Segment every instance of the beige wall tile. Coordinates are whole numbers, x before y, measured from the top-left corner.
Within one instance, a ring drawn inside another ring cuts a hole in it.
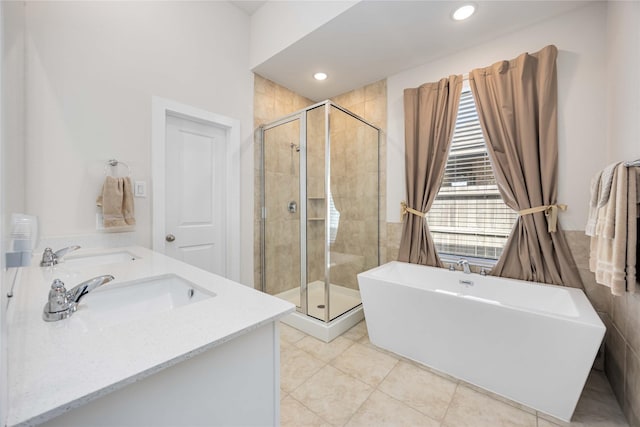
[[[255,93],[263,94],[271,98],[275,98],[275,92],[276,84],[273,82],[260,76],[261,75],[254,74],[254,89]]]
[[[627,425],[624,415],[610,389],[607,384],[595,384],[584,389],[572,418],[571,422],[580,425],[605,425],[613,427],[623,427]],[[594,382],[592,376],[590,383]]]
[[[265,124],[274,119],[275,113],[275,99],[271,97],[264,93],[254,93],[254,120],[261,124]]]
[[[625,396],[623,406],[624,412],[629,423],[632,427],[640,427],[640,356],[627,345],[626,354],[626,369],[627,369],[625,377]]]
[[[335,184],[334,195],[339,196],[342,192],[349,201],[341,211],[340,238],[334,250],[348,254],[363,253],[363,248],[353,243],[370,235],[371,227],[367,227],[367,219],[357,218],[358,192],[365,195],[376,191],[375,185],[371,190],[365,181],[349,180],[336,176],[340,185]],[[333,161],[335,171],[347,171],[346,163],[341,167],[336,166],[347,159],[354,159],[349,164],[353,176],[366,176],[366,170],[373,171],[378,162],[372,155],[376,150],[356,146],[361,140],[360,136],[355,134],[355,128],[340,126],[341,120],[345,123],[356,120],[345,114],[336,114],[332,119],[332,133],[351,129],[352,135],[332,134]],[[257,122],[266,123],[312,104],[312,102],[260,76],[255,77],[254,114]],[[281,252],[292,254],[292,248],[296,242],[284,241],[280,236],[287,235],[285,222],[272,226],[267,240],[281,239],[268,247],[267,259],[271,260],[272,267],[266,275],[268,283],[277,281],[278,286],[271,286],[268,292],[273,293],[295,286],[293,278],[299,276],[299,272],[293,270],[292,259],[274,253]],[[368,92],[368,108],[373,111],[383,111],[386,107],[386,81],[381,81],[336,97],[337,103],[359,115],[365,115],[365,96]],[[288,182],[297,182],[299,164],[295,162],[293,176],[290,171],[292,167],[289,148],[277,146],[277,150],[267,150],[265,156],[276,176],[278,188],[286,188]],[[348,263],[332,271],[332,279],[348,287],[357,288],[356,273],[368,268],[372,260],[378,256],[364,256],[360,264]],[[317,184],[310,178],[307,191],[324,194],[323,181],[323,144],[317,144],[321,151],[314,153],[310,144],[308,153],[309,177],[313,176],[313,165],[319,164]],[[291,191],[279,192],[272,201],[275,205],[268,207],[271,219],[275,217],[285,221],[291,218],[283,208],[289,199],[297,197],[297,186]],[[309,142],[316,139],[324,141],[323,114],[318,114],[319,121],[309,120]],[[323,276],[321,253],[310,258],[319,262],[308,264],[310,279]],[[313,256],[314,246],[321,250],[323,246],[323,234],[315,240],[311,229],[309,253]],[[259,147],[256,143],[256,171],[260,170]],[[260,214],[259,191],[256,191],[256,216]],[[297,138],[297,134],[281,135],[284,140]],[[260,256],[259,250],[260,246],[256,244],[256,262]],[[259,220],[255,226],[256,236],[259,236]],[[380,239],[380,246],[384,247],[386,242]],[[370,246],[370,242],[362,240],[364,245]],[[373,207],[378,204],[374,198]],[[386,186],[381,182],[381,189]],[[312,112],[310,118],[315,117]]]
[[[375,126],[376,126],[382,129],[386,129],[386,103],[376,102],[366,102],[364,110],[364,118]]]
[[[359,104],[364,103],[365,99],[365,89],[366,88],[362,87],[351,91],[334,98],[336,103],[350,110],[356,105]]]
[[[614,326],[608,331],[605,349],[605,371],[613,390],[614,394],[619,402],[623,402],[624,394],[625,356],[626,345],[622,336],[617,328]]]
[[[629,345],[637,354],[640,354],[640,293],[636,293],[627,295],[627,323],[626,338]]]
[[[564,232],[583,281],[585,292],[595,309],[605,316],[607,328],[605,351],[605,371],[619,403],[624,407],[626,416],[633,425],[637,413],[632,411],[625,392],[631,376],[636,375],[632,371],[632,364],[635,360],[630,354],[633,348],[636,355],[640,345],[640,295],[628,294],[621,296],[612,296],[609,289],[605,286],[596,283],[594,275],[589,270],[589,248],[590,238],[580,230]]]
[[[364,87],[365,94],[365,98],[364,96],[365,101],[370,101],[375,100],[379,98],[384,98],[386,103],[387,92],[386,79],[368,85]]]
[[[627,300],[628,294],[625,294],[621,296],[612,296],[612,319],[614,324],[618,329],[622,336],[626,339],[627,323]]]
[[[583,283],[585,293],[592,304],[597,311],[606,313],[611,315],[612,311],[612,295],[609,287],[599,284],[595,280],[595,275],[587,269],[579,268],[579,273]]]
[[[590,237],[584,234],[584,231],[580,230],[573,230],[569,231],[563,231],[577,266],[579,268],[588,270],[589,266]]]

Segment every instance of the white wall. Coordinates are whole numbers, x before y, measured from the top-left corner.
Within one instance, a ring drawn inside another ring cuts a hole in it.
[[[608,6],[607,35],[607,59],[608,71],[607,80],[608,84],[607,99],[608,118],[607,123],[608,151],[608,163],[620,161],[640,159],[640,81],[638,77],[640,73],[640,2],[634,1],[609,1]]]
[[[399,204],[406,196],[404,170],[403,90],[453,74],[464,74],[475,68],[488,66],[499,60],[511,59],[524,52],[534,52],[549,44],[554,44],[560,49],[557,62],[558,72],[559,166],[558,177],[559,183],[558,202],[570,205],[568,211],[559,217],[564,230],[583,229],[586,222],[590,180],[592,175],[607,164],[605,99],[606,58],[605,49],[607,6],[603,3],[595,3],[475,47],[389,77],[387,83],[388,93],[387,182],[387,217],[389,222],[399,222]]]
[[[24,4],[20,2],[0,2],[0,44],[1,48],[0,63],[0,220],[0,378],[4,379],[0,383],[0,425],[5,425],[7,410],[7,346],[6,310],[8,302],[7,294],[12,279],[16,273],[16,268],[5,271],[5,254],[7,247],[8,223],[11,212],[22,212],[24,208]]]
[[[3,125],[2,136],[5,142],[4,147],[3,177],[5,183],[9,183],[2,193],[5,205],[5,213],[20,212],[24,209],[25,198],[24,193],[25,178],[24,163],[24,46],[25,40],[24,17],[24,2],[3,2],[3,54],[2,101],[5,107],[2,112]],[[4,222],[6,226],[7,217]]]
[[[259,65],[279,52],[331,20],[359,2],[361,0],[340,0],[336,1],[270,1],[266,3],[255,12],[251,18],[250,64],[252,69]]]
[[[252,284],[253,219],[252,76],[249,70],[249,17],[228,2],[26,2],[26,165],[26,205],[28,212],[39,216],[43,237],[95,233],[95,201],[104,178],[103,168],[107,159],[114,158],[130,164],[133,180],[151,181],[151,98],[155,95],[240,120],[242,125],[242,213],[242,282]],[[149,247],[151,243],[151,198],[135,198],[137,223],[135,243]]]
[[[0,299],[0,377],[4,379],[7,378],[7,330],[6,313],[4,301]],[[1,84],[0,87],[0,191],[4,194],[5,187],[3,185],[5,181],[2,176],[4,172],[4,168],[2,164],[5,158],[4,149],[5,135],[4,137],[5,125],[4,114],[5,108],[3,95],[5,91]],[[5,36],[4,34],[6,25],[4,21],[5,12],[4,4],[0,4],[0,47],[2,47],[0,58],[0,82],[4,83],[4,72],[3,68],[6,61],[4,58]],[[8,390],[7,385],[8,381],[3,381],[0,385],[0,425],[5,425],[6,417],[6,411],[8,399],[7,392]],[[5,215],[4,204],[0,196],[0,213],[2,220],[0,224],[0,247],[4,248],[4,228],[3,224]],[[5,295],[5,288],[6,278],[4,274],[0,274],[0,296]],[[3,260],[6,250],[0,248],[0,266],[3,271],[5,265]]]

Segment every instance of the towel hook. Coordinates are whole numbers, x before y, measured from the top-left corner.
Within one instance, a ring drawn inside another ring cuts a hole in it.
[[[109,159],[106,164],[104,168],[104,174],[107,175],[108,173],[108,168],[111,167],[117,167],[118,165],[122,165],[126,167],[128,171],[128,175],[126,176],[131,176],[131,169],[127,163],[120,161],[116,159]]]

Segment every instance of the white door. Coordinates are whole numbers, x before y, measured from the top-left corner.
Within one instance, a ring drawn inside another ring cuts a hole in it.
[[[228,135],[225,129],[203,121],[167,115],[166,120],[165,175],[165,254],[219,275],[226,276],[226,234],[225,207],[227,183],[226,162],[228,143]]]

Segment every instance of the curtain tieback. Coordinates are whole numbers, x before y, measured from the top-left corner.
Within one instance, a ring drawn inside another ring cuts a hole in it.
[[[567,205],[563,204],[556,204],[552,205],[546,205],[535,207],[530,208],[518,211],[519,216],[531,214],[539,212],[544,212],[547,219],[548,227],[548,232],[553,233],[557,231],[557,226],[558,210],[565,211],[567,210]]]
[[[425,218],[426,218],[426,213],[416,210],[407,206],[406,202],[402,201],[404,202],[399,203],[401,204],[401,218],[404,218],[404,215],[408,213]]]

